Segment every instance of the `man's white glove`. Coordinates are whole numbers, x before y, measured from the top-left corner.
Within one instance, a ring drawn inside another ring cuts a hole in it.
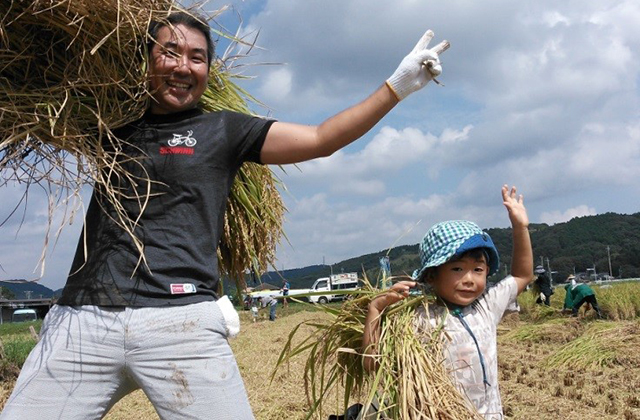
[[[411,52],[404,58],[396,70],[386,82],[398,99],[400,101],[412,93],[420,89],[437,76],[441,74],[442,70],[439,59],[439,55],[449,48],[449,41],[443,41],[439,44],[431,49],[427,49],[429,43],[435,34],[431,30],[427,30]]]
[[[222,313],[225,323],[227,335],[228,337],[233,338],[237,336],[240,331],[240,323],[239,316],[233,305],[226,295],[216,301]]]
[[[546,299],[546,298],[545,294],[541,292],[539,296],[540,298],[540,300],[545,301]]]

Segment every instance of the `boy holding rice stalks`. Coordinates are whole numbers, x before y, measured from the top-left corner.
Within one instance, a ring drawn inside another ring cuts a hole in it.
[[[363,338],[364,364],[366,370],[374,371],[380,362],[376,358],[381,333],[380,318],[387,307],[409,296],[409,289],[418,285],[430,285],[437,298],[437,305],[419,306],[415,314],[419,330],[431,331],[443,325],[444,357],[449,371],[459,389],[486,419],[503,419],[503,414],[498,382],[497,347],[496,328],[506,310],[533,279],[533,257],[528,228],[529,223],[522,195],[517,196],[515,187],[509,188],[505,185],[502,189],[503,203],[507,209],[513,232],[513,254],[511,275],[487,290],[487,276],[497,273],[499,266],[499,257],[491,238],[472,222],[464,221],[450,221],[437,224],[428,231],[420,245],[421,268],[414,273],[414,281],[401,281],[393,285],[389,291],[374,298],[369,305]]]
[[[115,148],[129,177],[112,176],[117,203],[104,199],[104,194],[94,193],[67,283],[58,304],[52,307],[43,324],[41,338],[24,365],[13,392],[0,418],[101,418],[121,397],[141,387],[162,419],[199,418],[253,419],[251,408],[227,337],[232,333],[229,327],[238,316],[230,304],[217,296],[219,279],[216,252],[223,226],[224,211],[233,179],[244,161],[282,165],[330,155],[365,134],[403,98],[420,89],[441,72],[438,54],[446,49],[447,43],[428,49],[433,33],[428,30],[390,78],[367,99],[315,126],[283,123],[228,111],[203,113],[198,106],[207,87],[214,48],[207,21],[179,11],[151,25],[149,49],[149,90],[153,97],[148,112],[140,119],[114,132],[123,142],[123,149]],[[116,222],[123,212],[134,222],[134,233],[138,242]]]

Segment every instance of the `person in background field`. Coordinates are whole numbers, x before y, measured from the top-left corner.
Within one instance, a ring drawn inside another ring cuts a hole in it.
[[[243,306],[245,310],[247,310],[251,308],[252,304],[252,300],[253,300],[249,293],[246,293],[243,300]]]
[[[287,307],[288,306],[288,302],[287,297],[289,294],[290,287],[290,283],[286,280],[284,280],[283,283],[282,287],[283,303],[283,307]]]
[[[245,420],[254,418],[238,367],[228,341],[230,324],[217,295],[219,276],[216,253],[223,228],[226,204],[236,173],[244,162],[283,165],[329,156],[364,135],[403,99],[426,85],[442,72],[438,54],[444,46],[427,47],[434,33],[428,30],[388,79],[364,100],[316,125],[288,123],[229,111],[203,112],[197,105],[208,86],[210,69],[215,53],[208,21],[191,13],[174,12],[161,22],[151,22],[148,35],[148,89],[152,96],[148,110],[140,119],[112,132],[123,141],[123,150],[112,150],[123,170],[131,174],[130,178],[111,177],[113,188],[119,191],[117,206],[136,222],[135,235],[143,241],[146,264],[139,264],[140,253],[130,235],[117,225],[118,211],[96,188],[85,218],[85,224],[62,296],[43,322],[40,340],[27,359],[0,418],[4,420],[45,418],[58,419],[102,418],[116,402],[135,389],[143,389],[161,419],[224,419]],[[189,140],[176,149],[172,139],[177,135]],[[137,197],[149,198],[143,211]],[[275,305],[270,319],[275,319]]]
[[[254,323],[257,321],[258,317],[258,311],[259,313],[258,307],[254,304],[252,304],[250,309],[251,310],[252,318],[252,319]]]
[[[269,317],[270,321],[275,321],[276,319],[276,312],[277,300],[274,298],[270,296],[264,296],[259,298],[260,303],[262,308],[266,308],[268,305],[269,309]]]
[[[573,317],[577,317],[581,306],[586,303],[588,311],[589,305],[595,311],[598,319],[602,319],[603,317],[596,299],[595,293],[592,288],[585,284],[580,282],[577,282],[574,275],[570,275],[567,279],[569,283],[565,286],[566,294],[563,309],[564,312],[571,311]]]
[[[551,279],[542,265],[537,265],[534,272],[537,276],[534,285],[536,286],[536,290],[539,291],[539,295],[536,300],[536,304],[545,304],[546,306],[550,306],[550,298],[552,294],[554,294],[551,283]]]
[[[377,368],[376,356],[380,333],[380,316],[387,307],[407,297],[410,289],[420,283],[427,283],[432,287],[437,300],[435,305],[429,305],[428,317],[421,306],[415,311],[420,328],[434,329],[444,319],[445,355],[447,367],[462,392],[486,419],[504,419],[498,383],[497,344],[497,326],[507,309],[533,279],[533,256],[528,228],[529,222],[522,196],[517,196],[515,187],[509,188],[505,185],[502,189],[502,197],[512,225],[513,247],[511,275],[490,288],[486,288],[487,277],[497,272],[500,264],[498,253],[490,237],[472,222],[460,220],[449,221],[436,224],[426,234],[420,244],[421,268],[414,273],[414,281],[401,281],[393,285],[387,293],[380,294],[370,302],[366,319],[362,346],[365,356],[364,363],[365,369],[372,371]]]

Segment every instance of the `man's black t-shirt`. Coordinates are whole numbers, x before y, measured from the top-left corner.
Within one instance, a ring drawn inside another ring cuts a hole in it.
[[[133,177],[134,181],[111,176],[112,184],[122,194],[119,202],[131,220],[136,220],[135,236],[143,242],[146,265],[139,260],[140,254],[129,234],[115,222],[117,214],[105,196],[94,191],[68,279],[58,305],[148,306],[181,305],[215,299],[219,278],[216,252],[223,226],[227,200],[234,177],[244,161],[259,162],[260,152],[268,130],[273,121],[227,111],[207,113],[194,109],[170,115],[146,115],[141,119],[116,131],[117,137],[127,142],[118,161]],[[137,160],[129,160],[129,156],[139,156]]]

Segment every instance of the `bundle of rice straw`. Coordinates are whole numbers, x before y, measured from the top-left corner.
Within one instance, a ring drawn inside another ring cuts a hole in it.
[[[25,192],[33,185],[41,186],[49,193],[52,213],[56,205],[66,207],[71,197],[77,197],[83,184],[92,183],[100,187],[120,212],[118,222],[134,239],[143,260],[143,244],[133,236],[136,220],[130,220],[118,204],[118,193],[110,186],[109,175],[114,174],[138,182],[118,164],[114,153],[106,153],[104,144],[117,152],[123,149],[121,141],[112,135],[112,130],[140,118],[148,106],[150,95],[146,86],[146,33],[151,20],[161,20],[171,11],[181,9],[169,0],[38,0],[24,1],[0,0],[0,186],[10,182],[26,184]],[[266,166],[245,165],[241,171],[230,198],[224,235],[219,255],[221,272],[242,281],[246,269],[264,270],[274,258],[276,244],[280,237],[284,207],[275,187],[277,180]],[[205,110],[228,109],[249,113],[246,101],[253,99],[231,82],[230,66],[222,58],[214,61],[211,71],[210,84],[201,105]],[[148,197],[137,197],[142,209]],[[77,209],[77,205],[61,224],[61,228]]]
[[[280,356],[277,368],[291,358],[308,351],[304,375],[306,393],[310,409],[306,418],[325,418],[323,411],[330,409],[345,412],[350,403],[358,401],[367,407],[375,401],[379,404],[377,418],[410,420],[419,419],[482,419],[472,404],[457,388],[447,370],[444,362],[443,349],[444,338],[441,326],[428,331],[416,329],[415,309],[420,305],[428,306],[429,302],[422,296],[408,298],[388,308],[382,315],[380,339],[377,358],[379,366],[374,373],[365,372],[361,347],[368,306],[372,299],[383,291],[372,288],[365,278],[365,285],[353,299],[348,300],[338,309],[321,306],[324,311],[332,315],[332,322],[306,322],[294,328]],[[299,327],[304,324],[312,326],[316,331],[294,345],[294,338]],[[324,401],[337,390],[339,386],[343,388],[343,394],[338,401]]]

